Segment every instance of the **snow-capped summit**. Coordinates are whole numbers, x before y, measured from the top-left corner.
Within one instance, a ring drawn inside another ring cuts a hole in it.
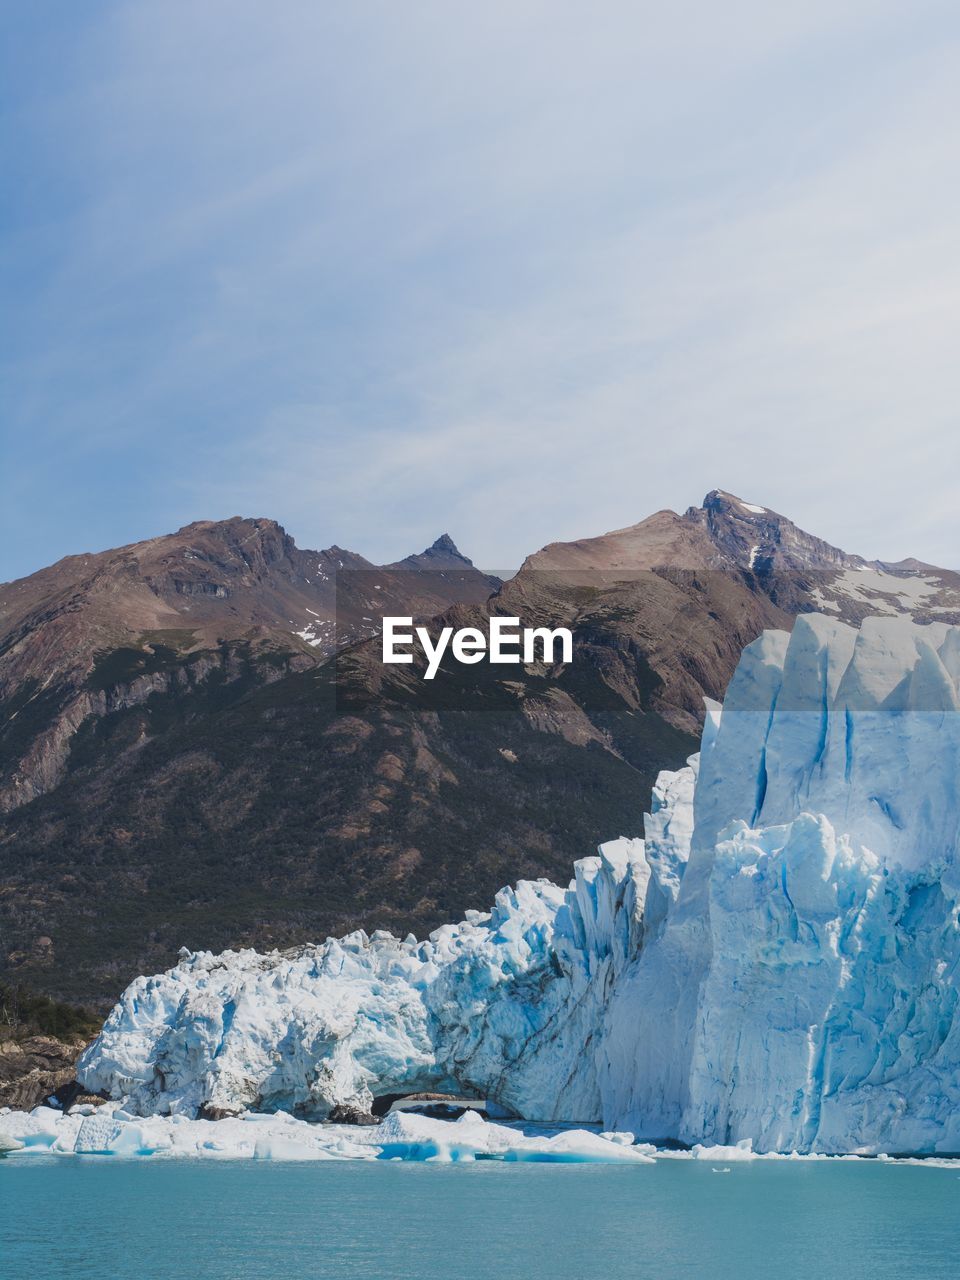
[[[717,488],[706,495],[701,508],[690,508],[684,518],[703,524],[717,548],[733,562],[758,571],[779,572],[794,570],[828,571],[856,567],[864,563],[861,557],[854,556],[801,529],[791,520],[763,506],[748,502]]]

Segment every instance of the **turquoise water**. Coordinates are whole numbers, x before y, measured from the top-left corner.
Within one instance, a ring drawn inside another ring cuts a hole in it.
[[[845,1163],[760,1163],[730,1166],[730,1174],[716,1175],[709,1164],[669,1161],[643,1167],[480,1164],[315,1163],[295,1164],[123,1161],[108,1158],[0,1159],[0,1275],[5,1280],[96,1277],[100,1280],[208,1280],[299,1280],[303,1278],[414,1280],[425,1278],[611,1280],[814,1278],[956,1277],[960,1272],[960,1170]]]

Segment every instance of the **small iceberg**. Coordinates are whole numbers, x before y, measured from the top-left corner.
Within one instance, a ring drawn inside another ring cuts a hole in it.
[[[447,1162],[494,1160],[517,1162],[588,1163],[655,1163],[645,1151],[584,1129],[574,1129],[547,1136],[526,1134],[515,1128],[484,1121],[475,1111],[467,1111],[454,1122],[438,1120],[408,1111],[395,1111],[390,1114],[372,1135],[381,1159]]]
[[[753,1149],[752,1140],[744,1139],[733,1145],[710,1145],[696,1144],[691,1150],[690,1154],[693,1159],[703,1161],[741,1162],[755,1160],[757,1156]]]

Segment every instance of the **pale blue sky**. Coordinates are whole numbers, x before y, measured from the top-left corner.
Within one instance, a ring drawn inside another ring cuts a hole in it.
[[[853,552],[956,564],[960,394],[960,13],[952,3],[606,3],[323,3],[318,0],[165,0],[112,3],[38,0],[6,9],[3,85],[1,579],[28,572],[62,555],[156,535],[194,519],[239,514],[274,516],[306,547],[337,542],[383,561],[422,547],[445,529],[483,566],[508,568],[541,544],[630,524],[663,505],[682,509],[716,486],[778,509]]]

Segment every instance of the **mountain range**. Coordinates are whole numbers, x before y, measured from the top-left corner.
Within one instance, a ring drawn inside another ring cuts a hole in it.
[[[172,535],[97,554],[76,555],[0,590],[0,978],[104,1008],[134,974],[169,967],[180,948],[283,947],[358,928],[423,932],[488,901],[501,883],[521,877],[567,879],[571,863],[602,839],[640,830],[643,800],[660,768],[678,767],[695,747],[705,698],[721,698],[745,644],[811,610],[855,623],[869,614],[908,615],[919,621],[960,622],[960,575],[915,561],[871,562],[817,539],[776,513],[718,490],[681,515],[667,510],[603,536],[543,547],[506,582],[479,572],[445,534],[422,554],[382,567],[335,546],[320,552],[301,550],[276,522],[260,518],[196,522]],[[433,627],[481,625],[490,612],[574,631],[574,661],[566,666],[464,667],[448,660],[430,683],[410,667],[383,667],[377,633],[382,615],[411,615]]]

